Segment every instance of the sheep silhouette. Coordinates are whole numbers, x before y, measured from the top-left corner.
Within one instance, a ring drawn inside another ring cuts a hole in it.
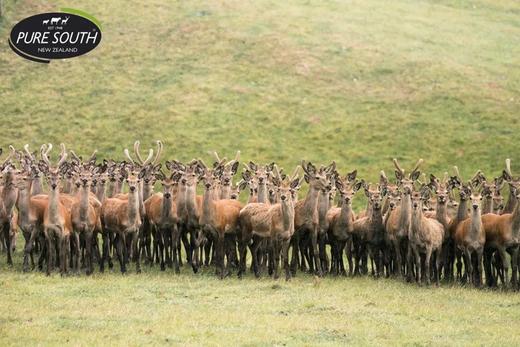
[[[50,23],[51,25],[55,25],[59,24],[59,23],[61,19],[61,17],[52,17]]]
[[[45,20],[43,20],[42,23],[42,25],[48,25],[49,23],[49,19]]]

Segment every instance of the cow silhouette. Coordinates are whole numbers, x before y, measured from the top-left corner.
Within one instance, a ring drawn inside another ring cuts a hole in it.
[[[48,25],[49,23],[49,19],[45,20],[43,20],[42,25]]]
[[[67,24],[68,21],[70,17],[68,15],[66,18],[61,20],[61,25],[63,25]]]
[[[55,25],[59,24],[59,23],[61,19],[61,17],[52,17],[50,23],[51,25]]]

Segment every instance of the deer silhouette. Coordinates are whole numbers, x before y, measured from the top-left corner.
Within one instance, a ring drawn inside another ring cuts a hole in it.
[[[68,21],[70,17],[68,15],[66,18],[61,21],[61,25],[63,25],[67,24]]]
[[[50,23],[52,25],[56,25],[60,23],[61,17],[52,17]]]
[[[42,23],[42,25],[48,25],[49,23],[49,19],[45,20],[43,20]]]

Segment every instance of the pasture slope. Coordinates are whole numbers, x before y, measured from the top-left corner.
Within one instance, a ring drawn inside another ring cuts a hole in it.
[[[392,170],[390,159],[395,156],[408,167],[420,156],[426,159],[425,169],[439,174],[456,163],[465,177],[479,168],[489,175],[499,174],[506,156],[512,159],[514,173],[520,171],[519,131],[520,81],[520,5],[515,0],[487,1],[277,1],[177,2],[162,0],[136,1],[63,1],[3,0],[0,27],[0,142],[0,146],[64,142],[79,153],[89,153],[96,147],[102,156],[122,157],[122,148],[139,138],[144,145],[161,138],[165,144],[165,156],[185,160],[201,156],[214,149],[229,155],[239,148],[245,160],[275,161],[288,168],[303,158],[316,162],[336,160],[341,170],[357,168],[361,176],[374,181],[380,169]],[[217,280],[209,269],[196,277],[185,266],[180,276],[145,268],[142,275],[110,273],[68,278],[21,273],[20,250],[24,242],[19,240],[14,269],[5,267],[5,257],[0,257],[0,345],[74,345],[197,344],[294,345],[298,344],[413,345],[519,345],[520,297],[516,294],[456,287],[421,288],[391,280],[315,278],[300,274],[289,283],[254,278]],[[41,12],[53,11],[66,6],[92,13],[103,25],[103,40],[98,48],[84,57],[42,65],[22,60],[7,47],[8,31],[20,19]]]

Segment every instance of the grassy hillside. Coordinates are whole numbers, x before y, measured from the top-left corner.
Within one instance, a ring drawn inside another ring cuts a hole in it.
[[[409,166],[419,157],[425,157],[427,168],[439,173],[457,163],[465,176],[479,167],[491,175],[500,172],[505,157],[511,157],[516,171],[520,171],[520,153],[516,150],[520,128],[518,113],[520,102],[520,7],[516,1],[429,2],[425,1],[280,1],[178,2],[160,0],[140,1],[53,1],[7,0],[0,32],[6,38],[13,24],[24,17],[40,12],[56,10],[63,6],[82,9],[92,14],[103,24],[103,40],[96,50],[83,57],[42,65],[23,60],[10,50],[5,38],[0,44],[0,109],[2,113],[0,145],[64,141],[84,154],[96,147],[105,155],[122,158],[122,148],[137,139],[150,146],[156,138],[165,141],[166,156],[184,159],[207,155],[207,151],[215,149],[228,155],[241,148],[244,158],[267,162],[274,160],[286,166],[295,165],[303,158],[318,162],[337,160],[342,169],[358,168],[362,176],[374,180],[381,168],[391,169],[390,159],[396,156]]]

